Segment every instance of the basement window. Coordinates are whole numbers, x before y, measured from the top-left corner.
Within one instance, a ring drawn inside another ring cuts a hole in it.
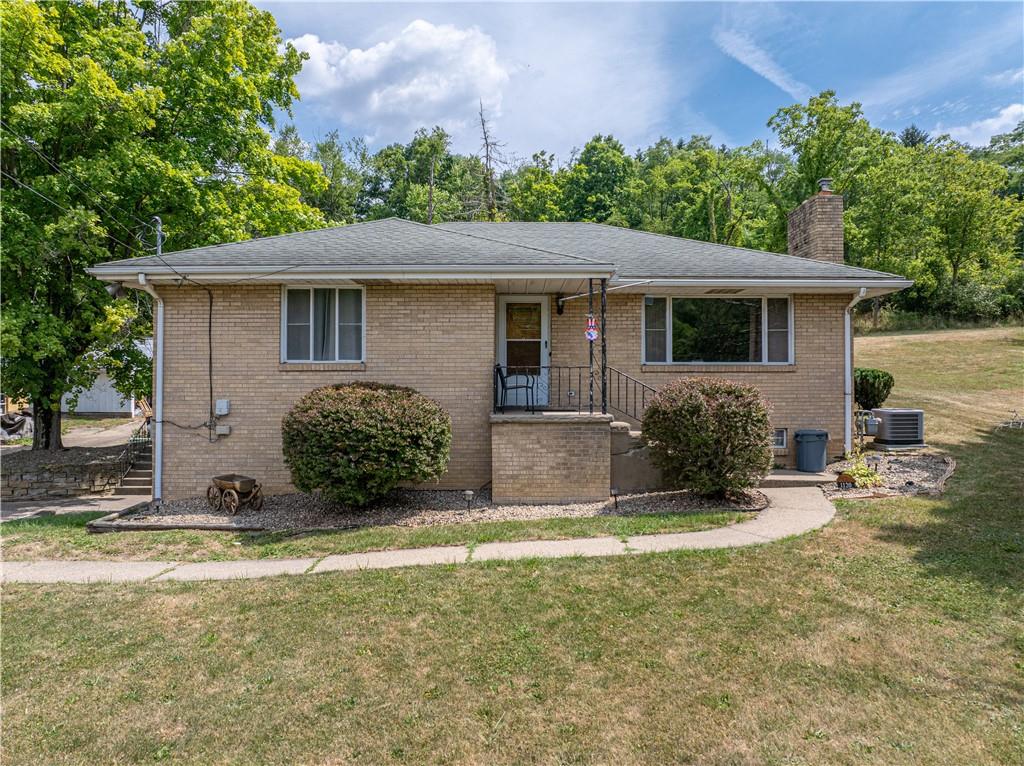
[[[792,306],[789,297],[742,297],[726,298],[645,296],[643,316],[643,363],[651,364],[791,364],[793,359]]]
[[[773,430],[773,441],[772,445],[774,449],[778,449],[782,450],[787,449],[787,429],[783,428],[779,428]]]
[[[286,362],[362,362],[364,354],[365,303],[363,288],[289,288],[285,289],[282,304],[282,360]]]

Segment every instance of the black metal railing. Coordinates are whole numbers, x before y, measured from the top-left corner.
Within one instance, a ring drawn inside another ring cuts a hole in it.
[[[585,412],[601,412],[600,375],[588,366],[519,366],[495,365],[493,371],[493,411],[499,413],[507,410]]]
[[[654,388],[613,367],[608,367],[608,407],[637,421],[642,421],[644,411],[656,392]]]
[[[130,471],[132,467],[138,460],[141,454],[145,452],[151,448],[152,442],[149,430],[149,424],[147,420],[133,432],[120,456],[122,478]]]

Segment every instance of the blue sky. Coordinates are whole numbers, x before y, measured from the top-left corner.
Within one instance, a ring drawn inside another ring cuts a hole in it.
[[[275,15],[284,35],[311,56],[298,80],[302,99],[293,112],[301,133],[310,139],[337,127],[345,138],[363,135],[374,149],[393,141],[407,141],[416,127],[440,124],[452,133],[457,151],[475,151],[480,143],[474,117],[481,98],[509,155],[525,158],[541,148],[563,158],[597,132],[615,134],[631,151],[664,135],[674,138],[709,133],[715,142],[737,145],[771,137],[765,123],[776,110],[827,88],[836,90],[842,102],[860,101],[874,125],[897,131],[909,123],[976,145],[1024,120],[1024,3],[880,3],[446,4],[258,2]]]

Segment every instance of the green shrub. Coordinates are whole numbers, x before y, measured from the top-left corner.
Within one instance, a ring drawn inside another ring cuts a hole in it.
[[[881,406],[888,397],[894,384],[894,379],[892,375],[884,370],[868,368],[854,368],[854,394],[856,402],[861,409],[870,410]]]
[[[661,470],[666,483],[676,488],[693,490],[702,495],[719,497],[754,486],[772,467],[770,406],[755,387],[713,378],[691,378],[678,380],[661,389],[655,396],[645,412],[642,425],[644,438],[649,447],[653,461]]]
[[[440,405],[413,389],[377,383],[355,383],[318,388],[303,396],[283,420],[282,426],[284,458],[296,487],[303,492],[319,491],[326,498],[348,505],[363,506],[385,495],[403,481],[418,482],[438,479],[448,467],[451,439],[451,423],[449,415]]]

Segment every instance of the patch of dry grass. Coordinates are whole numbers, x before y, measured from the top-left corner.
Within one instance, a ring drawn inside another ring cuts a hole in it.
[[[1003,764],[1024,762],[1024,521],[1019,455],[1024,451],[1024,433],[995,432],[968,396],[961,412],[928,413],[929,438],[953,452],[961,466],[944,498],[842,503],[838,521],[815,534],[758,548],[598,559],[529,561],[229,582],[132,586],[7,586],[4,593],[3,760],[13,763],[176,763],[721,764]],[[1020,363],[1020,334],[971,340],[988,346],[984,359],[958,351],[960,336],[941,333],[909,359],[884,337],[858,343],[859,364],[890,368],[898,379],[893,403],[916,404],[930,397],[960,398],[967,390],[994,403],[1022,393],[1005,371]]]

